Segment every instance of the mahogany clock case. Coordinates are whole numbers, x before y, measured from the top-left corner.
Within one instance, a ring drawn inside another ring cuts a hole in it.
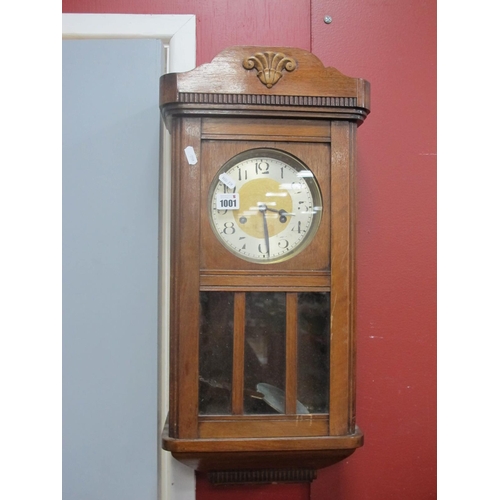
[[[346,77],[333,68],[325,68],[315,56],[301,49],[262,47],[231,47],[220,54],[212,62],[187,73],[164,75],[161,80],[160,107],[172,140],[171,183],[171,235],[162,234],[162,242],[171,237],[171,262],[162,262],[161,281],[170,278],[170,390],[169,415],[163,435],[163,447],[181,461],[197,469],[212,472],[239,469],[315,470],[341,460],[363,444],[363,436],[355,421],[355,213],[356,130],[369,112],[369,83],[362,79]],[[222,166],[239,154],[255,148],[268,148],[292,154],[310,169],[318,184],[322,199],[321,221],[313,239],[304,249],[286,261],[264,264],[246,261],[224,247],[214,233],[209,214],[210,187]],[[309,401],[300,373],[303,367],[301,336],[301,299],[315,296],[327,297],[322,314],[326,314],[326,367],[322,371],[326,393],[324,405],[300,415],[298,395]],[[245,352],[258,340],[267,344],[266,350],[281,350],[279,377],[284,405],[276,412],[249,411],[246,397],[257,388],[248,386]],[[220,373],[219,358],[203,350],[217,345],[216,338],[226,328],[228,367],[223,377],[211,383],[214,390],[227,390],[225,411],[207,411],[203,401],[207,379],[203,373]],[[251,338],[247,311],[256,295],[279,298],[270,302],[272,315],[282,317],[280,330],[266,336]],[[230,296],[230,305],[214,312],[206,308],[207,299]],[[286,62],[270,71],[258,72],[252,60]],[[190,161],[184,151],[191,146],[197,161]],[[163,189],[168,181],[162,177]]]

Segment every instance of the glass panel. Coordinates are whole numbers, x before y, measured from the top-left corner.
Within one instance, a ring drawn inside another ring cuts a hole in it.
[[[328,413],[329,391],[330,309],[330,293],[300,293],[298,299],[298,377],[297,384],[298,398],[308,409],[310,413]]]
[[[222,415],[231,413],[231,391],[234,313],[234,295],[230,292],[201,292],[200,297],[201,306],[199,360],[199,415]]]
[[[244,412],[249,414],[284,413],[284,406],[286,338],[286,293],[261,293],[253,292],[246,294],[245,341],[245,362],[244,385],[245,389]]]

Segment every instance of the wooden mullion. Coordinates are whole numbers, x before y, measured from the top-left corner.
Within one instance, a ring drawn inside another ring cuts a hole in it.
[[[233,365],[232,388],[232,412],[235,416],[243,414],[244,371],[244,356],[245,334],[245,292],[236,292],[234,295],[234,316],[233,349]]]
[[[285,414],[294,414],[298,411],[296,409],[297,403],[297,309],[298,293],[287,293],[286,298],[286,387]]]

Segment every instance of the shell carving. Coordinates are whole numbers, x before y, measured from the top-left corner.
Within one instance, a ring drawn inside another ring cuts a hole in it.
[[[260,52],[248,57],[243,60],[243,67],[248,70],[255,69],[258,71],[257,75],[261,82],[269,88],[276,84],[282,76],[284,68],[287,72],[291,72],[296,69],[297,65],[296,61],[293,59],[280,52],[277,53],[268,51],[269,52]]]

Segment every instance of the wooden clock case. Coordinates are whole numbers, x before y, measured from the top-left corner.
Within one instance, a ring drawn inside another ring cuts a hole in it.
[[[197,470],[210,472],[213,482],[232,482],[313,480],[318,469],[344,459],[363,444],[363,435],[355,423],[355,198],[356,131],[369,112],[369,83],[363,79],[346,77],[334,68],[327,68],[312,54],[304,50],[285,47],[229,47],[211,62],[185,73],[163,75],[160,81],[160,105],[162,116],[172,138],[171,177],[171,264],[163,263],[162,279],[170,274],[170,389],[169,414],[162,437],[162,446],[177,459]],[[288,152],[304,161],[314,173],[322,192],[323,212],[319,229],[311,243],[295,257],[280,263],[263,264],[244,261],[223,248],[210,227],[207,207],[209,186],[221,166],[235,155],[252,148],[273,148]],[[247,415],[244,410],[245,295],[249,293],[269,291],[286,293],[285,405],[283,414]],[[231,411],[221,415],[199,415],[200,373],[200,292],[230,292],[234,296],[231,395]],[[295,410],[297,395],[297,295],[306,292],[329,293],[329,370],[324,375],[329,397],[327,412],[298,415]],[[185,150],[193,147],[191,157]]]

